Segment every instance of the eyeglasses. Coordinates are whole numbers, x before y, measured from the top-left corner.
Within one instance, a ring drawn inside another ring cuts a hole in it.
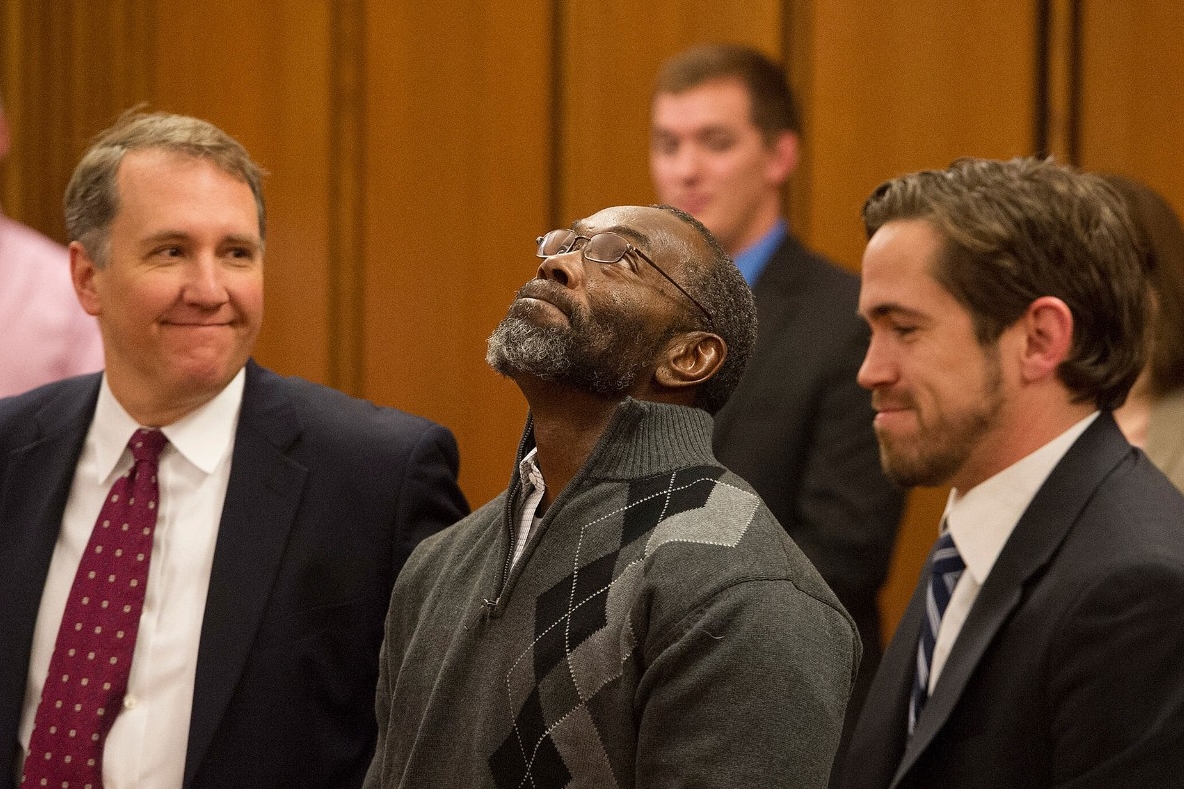
[[[614,264],[620,262],[629,252],[634,252],[657,271],[699,309],[707,319],[709,323],[713,323],[712,317],[706,308],[642,251],[627,241],[623,236],[611,231],[595,233],[591,237],[579,235],[570,229],[556,229],[536,239],[538,247],[536,253],[539,258],[545,258],[570,252],[576,249],[577,243],[582,240],[586,242],[580,249],[584,260],[604,264]]]

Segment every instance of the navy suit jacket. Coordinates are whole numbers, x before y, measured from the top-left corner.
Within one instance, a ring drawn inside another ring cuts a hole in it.
[[[882,647],[877,595],[885,579],[904,503],[904,491],[888,480],[881,468],[869,394],[855,380],[868,346],[868,328],[857,316],[859,278],[809,251],[791,236],[780,245],[755,285],[759,337],[745,374],[732,397],[716,417],[713,448],[721,462],[753,486],[789,534],[824,577],[857,624],[864,650],[852,704],[857,707],[877,666]]]
[[[184,784],[185,788],[359,787],[372,756],[376,733],[373,700],[383,623],[394,578],[420,539],[456,521],[469,511],[457,484],[458,452],[451,432],[426,420],[365,402],[297,378],[282,378],[249,361],[200,640],[194,698],[190,726]],[[52,384],[0,402],[0,694],[0,789],[13,787],[20,715],[39,601],[79,455],[94,412],[101,376],[91,375]]]
[[[1173,787],[1184,785],[1184,499],[1142,453],[1128,445],[1109,413],[1102,413],[1063,457],[1017,523],[971,609],[911,739],[906,736],[906,719],[924,603],[923,584],[919,586],[883,659],[850,744],[840,784],[845,789],[926,788],[991,789]]]

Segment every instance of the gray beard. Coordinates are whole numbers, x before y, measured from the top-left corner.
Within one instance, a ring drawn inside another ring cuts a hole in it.
[[[510,312],[500,323],[488,340],[486,362],[498,373],[511,377],[517,374],[524,374],[604,397],[621,397],[633,388],[641,374],[651,365],[661,344],[647,343],[637,324],[618,325],[590,320],[576,312],[569,327],[539,326],[515,314],[513,305]]]

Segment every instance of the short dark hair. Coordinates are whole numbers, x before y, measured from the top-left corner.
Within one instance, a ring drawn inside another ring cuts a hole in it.
[[[797,104],[783,68],[762,53],[750,47],[731,44],[709,44],[688,49],[666,61],[660,69],[655,83],[654,94],[667,93],[677,94],[711,81],[722,79],[737,79],[746,89],[750,98],[753,124],[760,130],[769,144],[784,131],[801,132]]]
[[[707,259],[684,260],[685,287],[705,308],[712,315],[710,325],[697,309],[691,313],[699,325],[721,337],[727,348],[724,363],[713,377],[701,386],[696,394],[695,405],[713,415],[719,411],[731,396],[744,372],[756,338],[757,324],[755,301],[751,290],[733,261],[714,236],[701,222],[688,213],[670,205],[657,205],[653,207],[669,212],[696,230],[703,238],[711,252]]]
[[[157,148],[211,161],[223,171],[247,184],[254,195],[261,239],[265,237],[265,207],[262,188],[263,172],[239,142],[212,124],[192,117],[159,112],[146,114],[133,109],[123,114],[114,125],[98,135],[77,166],[66,189],[64,204],[68,240],[81,242],[99,267],[105,266],[109,256],[109,232],[119,207],[118,200],[117,173],[124,156],[128,151]]]
[[[1184,229],[1178,216],[1164,197],[1146,184],[1123,176],[1108,174],[1101,177],[1113,187],[1125,204],[1135,229],[1149,282],[1155,297],[1152,323],[1148,338],[1149,351],[1148,376],[1149,389],[1154,396],[1161,396],[1184,386],[1184,300]]]
[[[944,248],[931,275],[970,312],[980,344],[991,345],[1041,296],[1054,296],[1065,302],[1073,314],[1072,348],[1056,373],[1078,402],[1093,400],[1099,408],[1113,409],[1121,405],[1142,367],[1147,306],[1144,281],[1132,224],[1116,192],[1099,177],[1080,173],[1047,159],[1021,158],[1008,161],[958,159],[946,170],[917,172],[879,185],[864,205],[863,216],[869,239],[885,222],[922,218],[942,235]]]

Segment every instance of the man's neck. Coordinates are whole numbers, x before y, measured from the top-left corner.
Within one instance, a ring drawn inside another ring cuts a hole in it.
[[[764,233],[749,244],[739,253],[733,256],[734,261],[749,285],[753,287],[788,234],[788,225],[778,217]]]
[[[778,221],[782,220],[780,196],[780,191],[776,197],[765,201],[746,224],[744,231],[737,236],[729,240],[726,251],[733,258],[747,249],[757,242],[771,231]]]
[[[225,390],[225,386],[213,392],[203,389],[190,392],[161,393],[144,387],[130,386],[122,375],[113,374],[113,366],[109,361],[105,374],[106,381],[115,398],[129,415],[140,425],[146,427],[163,427],[173,424],[212,400]]]
[[[950,481],[950,485],[963,494],[1047,445],[1097,409],[1093,403],[1050,402],[1036,400],[1019,409],[1012,404],[1012,414],[1000,416],[1005,426],[995,430],[978,445],[975,452]]]
[[[620,399],[610,399],[524,376],[522,380],[516,380],[529,404],[537,453],[536,460],[547,486],[542,505],[544,510],[568,485],[584,464],[602,436],[620,403]]]

